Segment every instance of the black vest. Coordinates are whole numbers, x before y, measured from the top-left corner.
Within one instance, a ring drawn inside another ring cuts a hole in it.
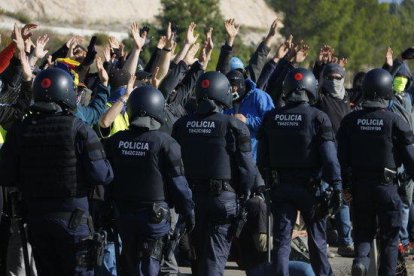
[[[165,140],[171,137],[160,131],[145,131],[135,129],[118,132],[109,139],[109,147],[108,152],[114,173],[113,188],[113,196],[115,200],[126,201],[132,201],[136,203],[150,203],[158,201],[163,201],[166,199],[165,192],[165,180],[163,175],[165,160],[164,145]]]
[[[184,162],[185,174],[189,180],[193,179],[202,180],[215,179],[228,180],[232,179],[232,154],[236,151],[235,147],[236,141],[232,139],[230,116],[217,113],[205,116],[195,114],[187,116],[178,121],[175,130],[174,136],[181,145],[183,162]]]
[[[321,164],[318,149],[319,145],[316,135],[316,120],[319,110],[306,104],[300,104],[293,106],[287,105],[275,110],[270,114],[265,127],[268,134],[269,148],[269,154],[270,164],[272,168],[281,169],[291,169],[302,168],[307,169],[316,168],[320,168]]]
[[[397,151],[393,144],[392,133],[394,122],[393,122],[397,115],[390,112],[385,112],[381,110],[362,110],[354,112],[350,115],[346,125],[347,127],[347,132],[350,133],[350,166],[356,171],[361,169],[366,170],[380,171],[382,172],[384,168],[395,169],[399,166],[395,163]]]
[[[27,199],[45,198],[46,199],[76,197],[83,197],[87,195],[88,189],[81,170],[81,163],[76,156],[75,147],[75,137],[77,133],[74,126],[77,119],[73,116],[61,115],[47,115],[42,116],[30,116],[23,121],[21,143],[21,161],[20,166],[22,191]]]

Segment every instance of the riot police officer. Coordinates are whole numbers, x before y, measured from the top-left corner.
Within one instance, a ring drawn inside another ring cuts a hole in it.
[[[272,195],[274,222],[274,259],[273,266],[276,275],[289,275],[288,264],[290,251],[291,233],[299,210],[307,226],[309,250],[312,267],[316,275],[333,275],[327,256],[327,248],[325,231],[327,210],[322,210],[315,208],[321,204],[316,195],[320,188],[321,179],[330,184],[333,191],[330,200],[334,209],[339,207],[341,200],[341,178],[331,122],[325,113],[309,105],[317,99],[316,79],[310,71],[302,68],[297,68],[288,73],[283,84],[283,97],[286,102],[285,106],[271,111],[265,116],[260,135],[258,165],[262,172],[273,175],[274,183],[272,189]],[[320,198],[329,199],[328,189],[324,189]]]
[[[232,235],[229,229],[237,211],[237,196],[243,195],[246,200],[254,181],[255,169],[252,161],[249,131],[244,123],[228,115],[221,114],[223,109],[231,107],[232,100],[229,82],[224,74],[217,72],[207,72],[200,76],[196,84],[197,109],[195,114],[185,116],[176,122],[173,129],[173,136],[181,145],[186,176],[194,195],[196,218],[196,226],[192,239],[196,253],[196,262],[193,266],[193,273],[197,275],[223,275],[224,270],[230,248]]]
[[[76,96],[73,79],[70,74],[60,69],[55,68],[45,70],[39,73],[33,83],[34,104],[31,108],[31,113],[20,122],[16,122],[7,134],[7,139],[1,151],[0,171],[3,186],[18,186],[21,192],[28,211],[27,216],[29,239],[32,245],[34,257],[39,275],[58,275],[63,273],[67,275],[93,275],[92,255],[89,238],[91,234],[88,210],[89,209],[87,197],[92,185],[108,184],[113,178],[112,168],[106,159],[103,148],[94,131],[71,113],[76,109]],[[30,89],[31,74],[26,76],[23,89]]]
[[[191,231],[194,226],[194,205],[191,191],[183,174],[180,146],[171,136],[159,130],[165,117],[165,101],[161,92],[150,86],[142,86],[133,91],[127,102],[127,112],[130,119],[130,126],[128,130],[121,131],[109,138],[105,147],[110,161],[113,166],[115,177],[111,187],[111,194],[118,212],[117,225],[122,241],[122,261],[121,265],[125,275],[158,275],[160,267],[164,238],[170,231],[169,207],[174,206],[179,215],[183,217],[188,231]]]
[[[399,115],[386,110],[393,95],[392,76],[386,71],[382,69],[373,69],[367,73],[363,81],[363,95],[362,110],[352,112],[343,119],[338,134],[338,153],[342,168],[351,176],[345,183],[351,184],[352,203],[354,208],[353,224],[354,228],[355,256],[352,269],[352,275],[366,275],[370,260],[369,256],[371,245],[376,233],[378,224],[380,229],[380,260],[379,275],[395,275],[396,271],[399,230],[401,225],[401,216],[400,212],[401,204],[396,179],[396,169],[403,163],[406,171],[411,179],[414,175],[414,136],[409,126]]]

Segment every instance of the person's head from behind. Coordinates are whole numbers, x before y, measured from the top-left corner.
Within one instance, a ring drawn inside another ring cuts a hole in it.
[[[127,89],[127,85],[131,76],[129,72],[127,70],[123,69],[113,68],[109,73],[109,80],[108,82],[111,89],[110,97],[108,98],[108,102],[115,102],[122,96],[126,93]]]
[[[41,71],[35,78],[33,84],[33,91],[34,103],[33,107],[39,111],[49,112],[72,111],[76,109],[77,99],[75,91],[76,88],[72,76],[64,70],[57,68],[52,68]]]
[[[132,91],[130,96],[127,102],[127,111],[128,117],[132,125],[138,125],[157,126],[154,128],[159,128],[160,125],[164,123],[165,119],[165,105],[166,105],[164,97],[160,91],[152,86],[147,85],[136,88]]]
[[[362,106],[369,108],[384,108],[388,106],[389,100],[391,100],[393,96],[393,79],[390,73],[382,68],[376,68],[371,70],[366,74],[362,84],[363,94],[363,101]]]
[[[232,101],[231,88],[230,83],[225,75],[219,72],[207,72],[202,74],[197,81],[195,89],[197,104],[197,113],[203,114],[215,111],[220,111],[225,108],[232,108]]]
[[[282,96],[284,100],[288,103],[303,103],[308,102],[312,103],[316,102],[317,98],[317,83],[314,74],[310,71],[304,68],[297,68],[290,71],[286,76],[283,82],[283,92]]]

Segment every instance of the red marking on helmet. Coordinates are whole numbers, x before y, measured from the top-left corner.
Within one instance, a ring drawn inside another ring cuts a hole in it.
[[[303,74],[301,73],[296,73],[294,76],[295,80],[297,80],[298,81],[303,79]]]
[[[208,79],[204,79],[201,83],[201,87],[205,89],[209,87],[210,85],[210,81]]]
[[[52,83],[51,79],[47,78],[44,78],[41,82],[41,87],[45,89],[49,88],[52,84]]]

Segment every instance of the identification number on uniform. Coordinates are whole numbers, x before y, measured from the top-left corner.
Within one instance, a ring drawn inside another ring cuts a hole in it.
[[[376,131],[382,131],[383,129],[384,124],[383,119],[362,119],[358,118],[356,124],[357,122],[357,125],[361,131],[371,131],[369,132]]]
[[[118,145],[118,149],[121,151],[121,155],[128,156],[136,156],[140,157],[142,156],[146,156],[150,148],[150,146],[148,142],[128,141],[124,141],[120,140]]]
[[[218,124],[214,121],[188,121],[186,124],[186,128],[188,132],[188,134],[193,135],[214,136],[216,136],[218,132],[217,125]]]
[[[303,124],[304,119],[304,115],[302,114],[277,114],[274,116],[274,120],[275,122],[277,127],[288,128],[294,128],[303,127],[304,123]]]

